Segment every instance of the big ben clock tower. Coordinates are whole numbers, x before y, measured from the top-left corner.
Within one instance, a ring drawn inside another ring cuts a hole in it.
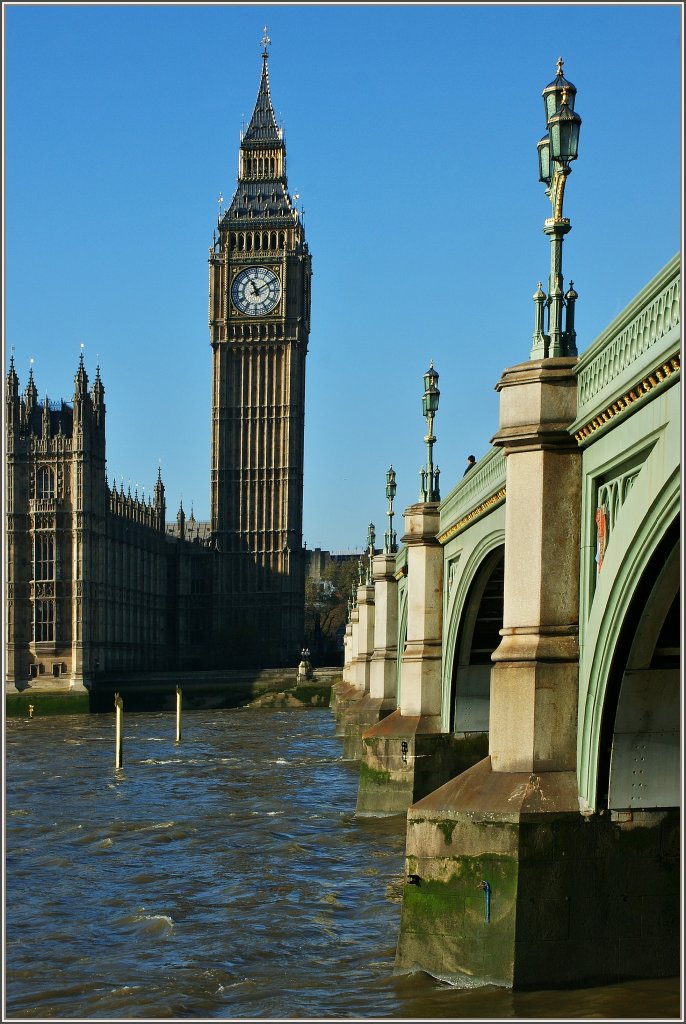
[[[264,29],[261,78],[256,104],[247,130],[241,133],[237,187],[230,206],[220,219],[209,259],[209,323],[213,360],[212,391],[211,519],[212,538],[221,555],[215,589],[214,637],[227,656],[236,661],[287,666],[298,656],[303,639],[304,576],[302,552],[302,523],[305,368],[310,322],[311,261],[301,218],[288,191],[284,131],[277,125],[271,100],[268,69],[268,36]]]

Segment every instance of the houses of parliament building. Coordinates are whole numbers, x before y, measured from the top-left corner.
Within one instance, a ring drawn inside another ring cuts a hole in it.
[[[82,355],[76,371],[72,403],[40,401],[32,370],[23,390],[11,358],[6,379],[5,436],[6,464],[6,686],[22,688],[36,677],[58,677],[75,689],[92,686],[107,673],[294,665],[303,639],[304,571],[302,524],[305,369],[310,323],[311,258],[300,217],[288,193],[285,140],[274,115],[269,86],[267,38],[265,33],[259,91],[249,126],[241,135],[237,186],[232,202],[220,220],[209,255],[209,329],[212,352],[210,523],[202,529],[181,509],[168,525],[164,484],[159,473],[153,497],[146,500],[106,481],[106,391],[97,368],[91,382]]]

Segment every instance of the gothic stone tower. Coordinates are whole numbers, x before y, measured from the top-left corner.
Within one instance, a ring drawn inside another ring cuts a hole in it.
[[[40,402],[31,370],[23,398],[19,393],[19,384],[12,358],[6,383],[7,527],[6,683],[21,684],[44,673],[51,677],[68,677],[71,688],[81,689],[91,678],[97,653],[95,645],[99,608],[102,604],[100,565],[105,534],[106,485],[105,476],[105,414],[104,389],[98,371],[90,392],[82,355],[76,375],[72,404]]]
[[[214,639],[226,658],[264,664],[291,664],[303,641],[304,570],[302,552],[302,519],[305,368],[310,322],[311,260],[301,219],[288,192],[284,133],[277,125],[271,100],[268,71],[268,39],[265,32],[260,87],[249,127],[241,136],[237,188],[228,210],[220,219],[209,259],[209,327],[213,356],[211,486],[211,526],[214,543],[222,555],[215,591]]]

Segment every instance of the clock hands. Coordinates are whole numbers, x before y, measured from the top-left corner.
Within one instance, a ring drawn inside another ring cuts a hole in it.
[[[232,297],[234,304],[239,311],[248,316],[257,316],[271,311],[279,301],[281,290],[278,277],[270,271],[263,268],[246,268],[237,274],[232,286]]]

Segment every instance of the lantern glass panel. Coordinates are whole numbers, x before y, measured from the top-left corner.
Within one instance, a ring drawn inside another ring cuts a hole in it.
[[[539,141],[538,146],[539,180],[542,182],[549,183],[551,178],[550,155],[550,140],[548,134]]]
[[[579,122],[574,121],[570,123],[569,130],[569,138],[568,142],[569,160],[577,159],[578,153],[579,130],[580,126]]]
[[[544,103],[546,118],[546,122],[548,122],[552,116],[556,114],[559,108],[559,100],[560,94],[558,90],[552,90],[544,95]]]

